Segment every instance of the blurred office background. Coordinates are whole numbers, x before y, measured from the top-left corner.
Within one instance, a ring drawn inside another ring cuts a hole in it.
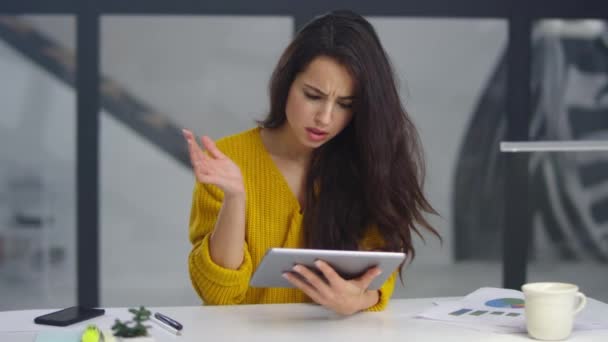
[[[171,15],[102,15],[100,20],[99,213],[100,306],[161,305],[196,305],[201,303],[191,287],[187,268],[189,216],[193,178],[185,157],[179,127],[217,138],[252,127],[268,108],[267,83],[275,62],[294,34],[295,19],[289,16]],[[402,99],[420,131],[427,160],[426,193],[441,216],[430,219],[443,235],[443,245],[430,235],[416,242],[417,258],[405,271],[405,286],[397,285],[395,297],[461,296],[483,286],[501,287],[505,222],[505,156],[497,147],[506,137],[507,104],[506,100],[508,23],[505,19],[426,18],[367,16],[377,30],[399,76]],[[0,262],[0,310],[69,306],[77,303],[76,174],[76,91],[74,78],[77,48],[75,15],[0,15]],[[532,210],[529,280],[572,281],[591,297],[608,302],[608,155],[604,153],[532,153],[529,164],[530,190],[526,195]],[[529,140],[603,140],[608,130],[608,30],[604,21],[547,19],[534,22],[532,38],[532,109]]]

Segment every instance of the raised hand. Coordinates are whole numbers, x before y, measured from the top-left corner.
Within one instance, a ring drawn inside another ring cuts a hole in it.
[[[301,290],[315,302],[340,314],[349,315],[368,308],[376,304],[379,298],[378,291],[371,291],[367,290],[372,281],[381,273],[380,269],[376,267],[370,269],[360,277],[352,280],[346,280],[336,273],[334,269],[328,264],[318,259],[315,264],[327,280],[327,282],[305,266],[301,265],[294,266],[292,272],[286,272],[283,275],[288,281]]]
[[[238,166],[218,149],[213,140],[206,136],[201,137],[201,142],[207,153],[204,152],[197,142],[195,137],[192,132],[185,129],[182,132],[188,144],[189,155],[191,164],[196,178],[198,182],[215,185],[223,190],[225,196],[238,195],[242,195],[245,193],[242,175]]]

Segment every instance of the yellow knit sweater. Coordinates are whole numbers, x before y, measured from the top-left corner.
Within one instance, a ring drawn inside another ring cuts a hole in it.
[[[244,246],[244,259],[242,265],[236,270],[224,268],[214,263],[209,254],[209,237],[214,227],[223,200],[223,192],[217,187],[197,182],[194,187],[189,232],[189,237],[193,247],[189,257],[189,268],[192,285],[206,304],[241,304],[310,302],[309,298],[298,289],[275,288],[252,288],[248,286],[250,278],[266,252],[271,247],[302,248],[302,216],[298,202],[283,176],[266,150],[261,139],[259,127],[221,139],[217,143],[217,147],[239,166],[243,176],[246,193],[246,240]],[[384,309],[393,291],[395,282],[395,271],[380,290],[380,302],[367,310],[376,311]],[[363,249],[377,248],[378,237],[370,237],[361,242]]]

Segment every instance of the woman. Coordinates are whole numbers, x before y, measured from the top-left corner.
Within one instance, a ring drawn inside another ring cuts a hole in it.
[[[271,247],[402,251],[413,257],[412,232],[419,234],[416,224],[437,234],[423,216],[423,212],[436,213],[422,193],[423,164],[416,131],[401,104],[388,58],[373,28],[363,17],[349,11],[336,11],[316,18],[299,32],[280,58],[270,81],[270,112],[258,127],[214,142],[206,136],[202,138],[203,151],[190,131],[184,130],[196,179],[190,222],[190,237],[193,247],[188,261],[193,287],[207,304],[276,303],[313,301],[346,316],[362,310],[383,310],[393,292],[396,271],[378,291],[366,289],[379,272],[377,268],[370,269],[358,279],[344,280],[326,263],[317,264],[328,282],[300,264],[290,273],[283,274],[297,289],[248,288],[249,280],[267,249]]]

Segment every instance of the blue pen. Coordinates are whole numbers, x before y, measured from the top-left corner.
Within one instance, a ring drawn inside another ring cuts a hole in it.
[[[155,318],[164,323],[168,325],[178,331],[182,330],[183,328],[182,324],[171,318],[158,312],[157,311],[154,315]]]

